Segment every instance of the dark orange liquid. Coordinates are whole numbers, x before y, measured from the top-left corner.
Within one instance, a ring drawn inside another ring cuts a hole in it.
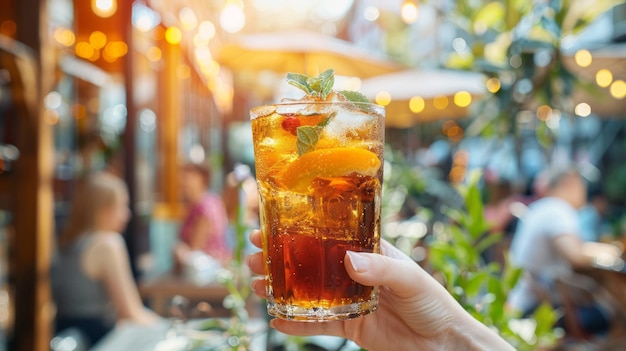
[[[271,219],[267,234],[267,257],[270,292],[274,303],[280,305],[293,305],[306,308],[339,306],[367,301],[371,298],[373,288],[356,283],[348,275],[344,265],[345,251],[378,252],[379,225],[375,202],[380,192],[379,179],[355,175],[340,178],[319,178],[314,181],[314,194],[310,196],[290,194],[283,198],[278,193],[269,198],[273,205],[263,206],[265,218]],[[295,223],[289,213],[296,214],[298,210],[290,211],[299,201],[293,201],[293,197],[305,197],[300,203],[307,205],[308,219]]]

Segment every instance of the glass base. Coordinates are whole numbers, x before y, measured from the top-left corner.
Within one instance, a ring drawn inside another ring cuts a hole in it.
[[[378,293],[372,295],[371,299],[367,301],[329,307],[304,307],[295,305],[279,304],[275,303],[273,298],[269,296],[267,302],[267,309],[269,314],[278,318],[295,321],[314,322],[352,319],[364,316],[373,312],[378,308]]]

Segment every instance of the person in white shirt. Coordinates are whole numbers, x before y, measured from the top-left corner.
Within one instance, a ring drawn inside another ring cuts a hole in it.
[[[539,304],[547,299],[556,306],[560,303],[554,284],[556,280],[570,276],[574,268],[591,267],[596,256],[619,258],[620,251],[617,247],[606,244],[582,242],[578,210],[586,203],[586,185],[578,172],[572,169],[549,172],[546,192],[544,197],[532,203],[522,218],[514,236],[510,249],[513,264],[524,269],[524,274],[509,296],[507,301],[509,306],[525,314],[531,313]]]

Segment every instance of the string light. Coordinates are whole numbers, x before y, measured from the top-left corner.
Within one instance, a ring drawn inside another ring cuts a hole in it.
[[[179,44],[181,42],[182,38],[182,32],[176,27],[168,27],[165,33],[165,37],[167,42],[173,45]]]
[[[434,97],[433,102],[434,107],[439,110],[443,110],[447,108],[449,103],[448,98],[447,96],[442,95]]]
[[[605,88],[609,86],[613,81],[613,76],[611,72],[607,69],[600,69],[596,74],[596,82],[598,86]]]
[[[617,99],[623,99],[626,95],[626,83],[622,80],[616,80],[611,84],[610,88],[610,92],[613,97]]]
[[[418,16],[418,9],[417,5],[414,1],[410,0],[406,0],[402,5],[401,10],[401,16],[403,21],[408,24],[414,23],[417,20]]]
[[[591,65],[592,61],[592,57],[591,53],[587,50],[583,49],[576,52],[574,58],[575,62],[581,67],[587,67]]]
[[[197,25],[198,21],[194,11],[187,7],[183,7],[179,12],[179,16],[183,30],[190,30],[194,29]]]
[[[243,9],[243,4],[239,3],[236,1],[229,1],[226,5],[222,11],[220,15],[220,24],[223,29],[229,33],[236,33],[240,31],[244,27],[246,22],[246,18]]]
[[[376,94],[375,101],[378,105],[385,106],[389,105],[391,101],[391,96],[389,92],[385,91],[381,91]]]
[[[575,108],[575,114],[581,117],[588,117],[591,113],[591,108],[589,104],[585,103],[579,103]]]
[[[546,105],[542,105],[537,108],[536,115],[537,113],[537,118],[544,122],[548,120],[552,115],[552,109],[550,106]]]
[[[162,52],[158,47],[154,46],[147,50],[146,55],[149,61],[155,62],[159,61],[162,57]]]
[[[379,17],[380,16],[380,12],[378,8],[373,6],[369,6],[364,9],[363,14],[364,18],[369,21],[372,22],[376,21]]]
[[[89,43],[96,49],[101,49],[105,46],[107,42],[107,38],[105,34],[103,32],[99,31],[95,31],[90,34],[89,39]]]
[[[419,113],[423,111],[425,107],[425,101],[422,97],[418,96],[413,96],[409,101],[409,106],[410,110],[414,113]]]
[[[66,28],[60,27],[55,29],[54,33],[54,37],[57,42],[67,47],[74,45],[75,41],[75,36],[73,32]]]
[[[117,0],[92,0],[91,5],[92,11],[98,16],[104,18],[110,17],[116,13],[117,9]]]
[[[460,107],[466,107],[470,105],[472,101],[472,98],[470,93],[466,91],[460,91],[455,94],[453,100],[455,105],[459,106]]]
[[[495,93],[499,91],[501,87],[501,83],[499,79],[497,78],[491,78],[487,80],[486,85],[487,90],[491,93]]]

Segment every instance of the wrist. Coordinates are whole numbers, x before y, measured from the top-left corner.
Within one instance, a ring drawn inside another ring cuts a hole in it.
[[[497,351],[514,350],[512,346],[499,336],[497,332],[491,329],[478,321],[465,312],[464,315],[457,319],[451,325],[450,331],[446,334],[444,342],[445,348],[442,350],[469,351]]]

